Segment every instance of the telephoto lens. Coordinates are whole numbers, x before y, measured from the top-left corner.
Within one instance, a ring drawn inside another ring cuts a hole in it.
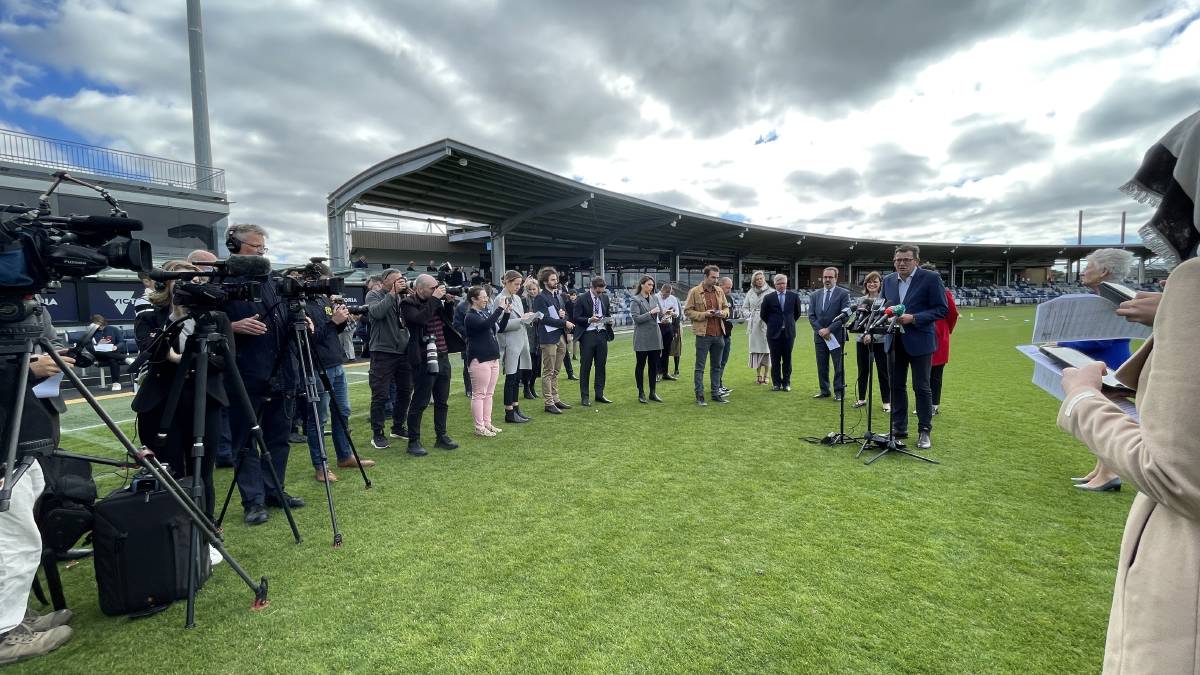
[[[427,372],[432,375],[439,373],[439,367],[436,340],[432,335],[426,337],[426,362]]]

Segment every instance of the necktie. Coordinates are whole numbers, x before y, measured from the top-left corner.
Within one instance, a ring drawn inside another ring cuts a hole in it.
[[[825,289],[823,294],[821,308],[823,312],[826,306],[829,294],[829,289]]]

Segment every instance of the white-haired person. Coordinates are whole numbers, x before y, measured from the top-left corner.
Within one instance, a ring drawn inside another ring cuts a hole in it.
[[[1103,281],[1119,282],[1125,279],[1133,262],[1134,255],[1125,249],[1103,248],[1093,252],[1085,258],[1086,266],[1081,277],[1081,282],[1095,293]],[[1131,357],[1130,339],[1107,339],[1103,340],[1069,341],[1059,342],[1059,346],[1074,348],[1097,361],[1103,361],[1110,372],[1114,372]],[[1094,468],[1085,476],[1071,479],[1078,489],[1090,491],[1119,491],[1122,484],[1121,478],[1101,461],[1097,459]]]

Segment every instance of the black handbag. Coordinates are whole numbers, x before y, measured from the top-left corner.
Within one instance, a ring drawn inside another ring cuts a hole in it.
[[[189,544],[191,522],[186,512],[151,478],[134,478],[131,487],[113,492],[95,505],[93,533],[94,561],[100,608],[107,615],[145,615],[164,609],[176,600],[186,599]],[[197,557],[199,564],[198,589],[212,573],[206,543],[201,539]],[[190,477],[179,481],[190,492]]]

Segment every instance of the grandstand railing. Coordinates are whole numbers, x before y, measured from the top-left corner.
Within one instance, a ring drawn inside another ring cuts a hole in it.
[[[34,135],[0,128],[0,160],[73,172],[80,172],[175,188],[180,188],[225,194],[225,171],[219,168],[199,166],[195,164]]]

